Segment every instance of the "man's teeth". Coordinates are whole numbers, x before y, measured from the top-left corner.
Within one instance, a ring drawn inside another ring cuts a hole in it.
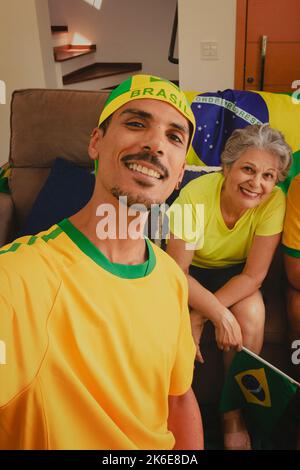
[[[139,164],[134,163],[130,163],[128,166],[131,170],[139,172],[150,176],[155,178],[160,179],[160,174],[156,171],[152,169],[147,168]]]

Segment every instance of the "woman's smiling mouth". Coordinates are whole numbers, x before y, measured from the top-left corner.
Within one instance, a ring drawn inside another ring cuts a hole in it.
[[[255,192],[248,189],[244,188],[240,186],[240,190],[242,193],[244,195],[250,198],[255,199],[261,196],[261,193]]]

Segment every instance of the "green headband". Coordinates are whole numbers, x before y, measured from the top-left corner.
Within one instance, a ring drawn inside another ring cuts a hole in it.
[[[171,105],[179,111],[193,126],[193,134],[190,142],[191,144],[195,129],[195,119],[192,111],[184,93],[174,84],[167,80],[157,77],[149,75],[136,75],[127,79],[111,92],[104,106],[104,108],[100,116],[98,125],[99,125],[118,109],[126,103],[133,100],[142,99],[151,99],[163,101]],[[95,161],[95,171],[97,174],[98,165],[98,161]]]

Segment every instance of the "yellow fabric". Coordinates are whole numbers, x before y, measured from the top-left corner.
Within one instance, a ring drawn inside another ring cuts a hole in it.
[[[293,179],[288,192],[287,201],[287,207],[284,225],[283,242],[284,248],[289,248],[288,253],[291,256],[300,257],[300,174]]]
[[[175,437],[167,429],[168,395],[179,395],[188,391],[192,380],[195,349],[191,334],[187,302],[187,285],[185,277],[174,261],[153,244],[156,261],[153,271],[143,278],[124,279],[105,270],[79,248],[60,227],[54,226],[36,237],[23,237],[0,251],[0,342],[5,346],[6,364],[0,363],[0,449],[172,449]]]
[[[247,210],[231,230],[226,226],[220,210],[220,195],[224,178],[222,173],[212,173],[195,179],[185,186],[180,193],[179,197],[175,200],[170,210],[174,210],[173,206],[178,204],[175,213],[186,204],[192,214],[193,219],[196,213],[195,204],[203,204],[204,210],[204,224],[199,232],[195,232],[194,239],[186,237],[182,226],[174,224],[174,217],[170,217],[170,229],[173,234],[189,243],[199,243],[199,248],[195,250],[192,264],[199,267],[210,268],[215,268],[229,266],[245,262],[255,235],[267,236],[282,232],[285,209],[285,196],[280,188],[275,187],[268,199],[257,207]],[[197,226],[201,228],[201,221]]]

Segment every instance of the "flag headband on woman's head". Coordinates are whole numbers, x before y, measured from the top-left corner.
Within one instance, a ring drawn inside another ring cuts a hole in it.
[[[149,75],[136,75],[127,79],[111,92],[105,104],[99,119],[99,126],[112,114],[123,105],[130,101],[138,99],[153,99],[165,102],[176,108],[193,126],[193,135],[191,136],[190,143],[191,144],[195,129],[195,120],[194,115],[184,93],[174,84],[167,80],[157,77]],[[95,164],[95,169],[97,173],[98,162],[96,159]]]

